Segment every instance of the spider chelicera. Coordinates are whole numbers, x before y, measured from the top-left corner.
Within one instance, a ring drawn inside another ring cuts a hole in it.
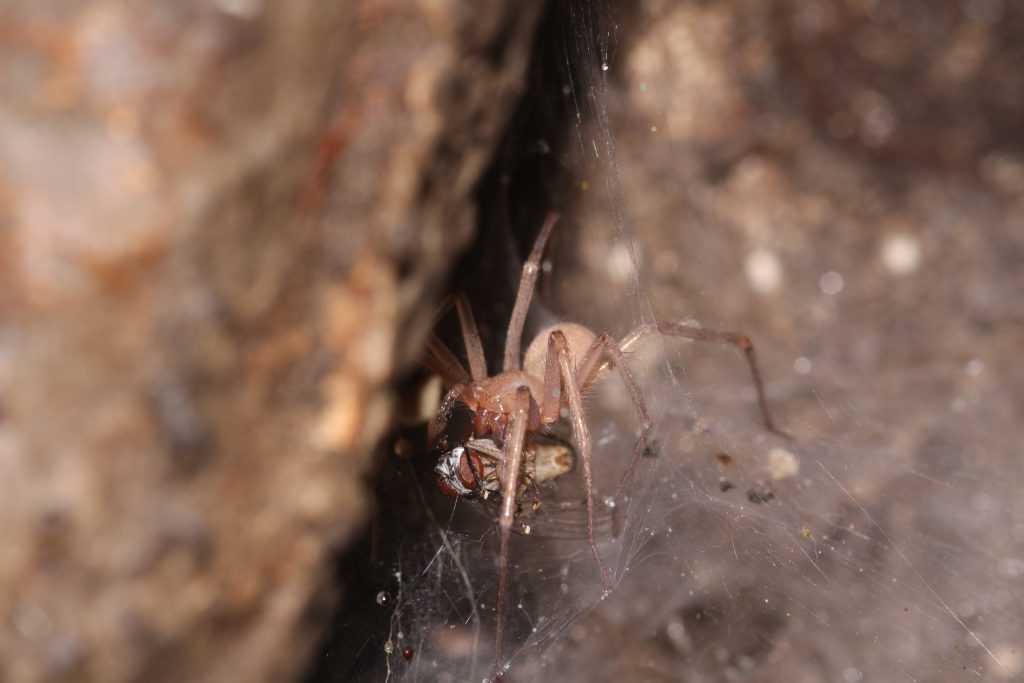
[[[434,445],[448,424],[456,404],[463,404],[472,414],[470,432],[466,440],[441,455],[435,470],[438,486],[445,495],[470,498],[497,496],[500,501],[499,525],[500,537],[499,576],[496,610],[496,663],[498,680],[502,679],[501,650],[510,534],[526,485],[557,476],[570,468],[563,465],[572,454],[564,455],[562,466],[550,464],[538,471],[539,433],[567,414],[571,422],[574,441],[582,464],[586,487],[587,539],[606,589],[614,587],[595,541],[591,435],[585,420],[581,397],[603,378],[609,365],[619,372],[640,420],[639,438],[612,501],[617,500],[636,469],[640,456],[652,447],[652,423],[637,382],[624,361],[624,355],[651,333],[692,340],[730,344],[744,352],[753,379],[762,420],[767,430],[782,434],[772,423],[752,343],[746,335],[706,329],[691,325],[662,322],[644,323],[618,342],[608,334],[597,335],[579,323],[563,322],[544,328],[528,346],[524,358],[520,358],[522,334],[546,242],[559,218],[557,213],[549,213],[523,269],[509,325],[502,372],[489,377],[480,338],[467,298],[460,292],[448,298],[438,311],[437,320],[454,306],[458,316],[469,363],[469,372],[435,334],[431,334],[423,363],[441,377],[447,392],[428,427],[428,440]],[[557,450],[544,458],[559,463]]]

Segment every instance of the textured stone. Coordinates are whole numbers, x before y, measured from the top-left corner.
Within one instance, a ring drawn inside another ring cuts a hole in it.
[[[471,193],[522,82],[538,3],[210,1],[107,3],[13,3],[0,10],[0,221],[0,525],[5,529],[0,572],[0,680],[281,681],[300,668],[318,622],[331,553],[365,519],[368,497],[361,482],[371,448],[390,421],[389,381],[417,359],[439,280],[472,233]]]

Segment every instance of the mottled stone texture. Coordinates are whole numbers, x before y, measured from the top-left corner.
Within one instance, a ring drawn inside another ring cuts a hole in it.
[[[415,361],[441,278],[472,232],[470,195],[521,86],[538,2],[294,2],[287,0],[84,2],[8,2],[0,11],[0,501],[0,681],[284,681],[301,667],[321,618],[329,556],[366,518],[368,497],[360,481],[371,448],[390,420],[389,381]]]
[[[1015,563],[1024,551],[1021,444],[1024,421],[1024,299],[1021,288],[1024,259],[1024,4],[997,0],[923,3],[907,0],[723,2],[620,2],[618,49],[608,71],[607,99],[620,181],[645,295],[655,316],[745,331],[756,343],[771,402],[803,461],[797,485],[780,484],[767,505],[743,497],[746,481],[765,476],[770,454],[753,420],[741,365],[730,354],[666,343],[666,356],[676,364],[683,392],[712,420],[703,448],[681,441],[681,466],[694,469],[670,494],[681,501],[668,534],[654,539],[620,586],[548,654],[548,668],[517,672],[553,680],[817,681],[834,680],[1021,680],[1022,582]],[[623,334],[632,311],[610,307],[635,288],[627,253],[614,249],[619,227],[601,192],[590,191],[562,226],[576,222],[577,271],[557,270],[566,317]],[[737,490],[718,490],[716,456],[725,449],[738,467],[724,473]],[[608,167],[585,154],[581,176],[594,187]],[[868,535],[856,541],[842,535],[846,525]],[[585,129],[582,138],[602,141],[601,130]]]

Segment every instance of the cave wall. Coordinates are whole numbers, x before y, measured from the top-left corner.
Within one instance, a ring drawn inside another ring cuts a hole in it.
[[[0,525],[5,529],[0,564],[0,679],[15,681],[288,680],[301,668],[330,600],[330,558],[366,519],[371,502],[363,483],[373,446],[391,420],[391,380],[415,363],[446,269],[474,233],[471,193],[521,86],[539,2],[203,2],[46,2],[10,3],[0,10],[0,279]]]

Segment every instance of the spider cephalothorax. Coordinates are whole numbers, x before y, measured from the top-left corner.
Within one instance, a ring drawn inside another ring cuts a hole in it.
[[[561,323],[541,331],[521,358],[522,333],[545,245],[559,216],[550,213],[544,224],[523,269],[508,330],[503,371],[489,377],[478,332],[466,298],[460,292],[446,300],[438,317],[454,306],[459,317],[469,363],[469,372],[435,334],[431,336],[423,363],[442,377],[447,392],[428,429],[428,438],[433,444],[445,429],[457,404],[471,412],[469,433],[441,456],[435,470],[438,487],[448,495],[463,497],[500,497],[500,546],[496,636],[496,659],[500,677],[504,598],[507,579],[509,536],[524,488],[541,480],[537,456],[540,431],[568,415],[583,469],[586,486],[588,541],[606,587],[613,587],[595,541],[593,482],[590,433],[585,420],[581,396],[613,369],[618,372],[640,419],[639,439],[613,499],[618,499],[636,468],[639,457],[650,449],[652,424],[641,391],[624,361],[624,355],[650,334],[729,344],[743,351],[754,380],[761,415],[767,429],[774,431],[752,345],[747,336],[689,325],[660,322],[643,324],[618,342],[608,334],[596,335],[581,324]]]

